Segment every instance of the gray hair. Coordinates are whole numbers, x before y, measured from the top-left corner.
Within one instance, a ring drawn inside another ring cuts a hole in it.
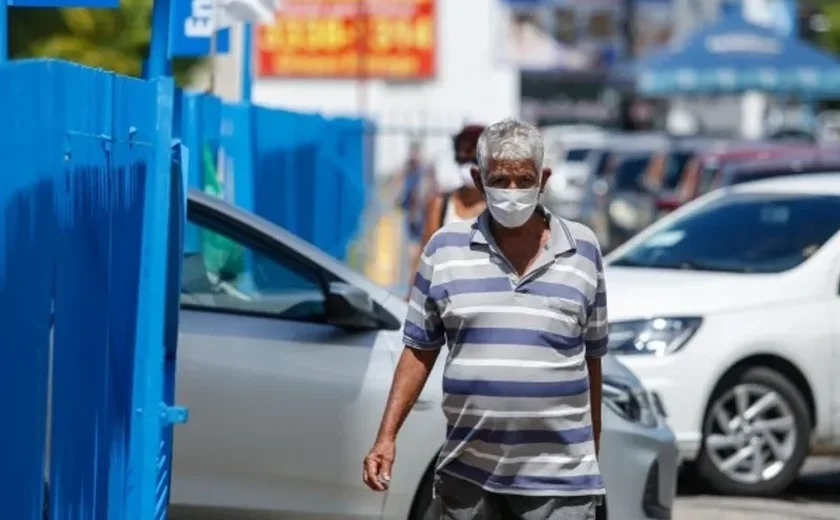
[[[542,170],[544,158],[544,144],[540,131],[534,126],[528,123],[511,118],[507,118],[486,128],[479,138],[477,145],[477,160],[482,176],[487,175],[489,160],[532,160],[539,174]]]

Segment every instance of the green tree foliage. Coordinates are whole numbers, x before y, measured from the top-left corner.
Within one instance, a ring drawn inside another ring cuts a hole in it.
[[[835,53],[840,53],[840,2],[833,1],[823,1],[818,4],[821,11],[824,15],[828,23],[826,31],[821,34],[820,43],[826,48]]]
[[[63,59],[128,75],[137,76],[141,75],[143,60],[147,56],[151,35],[150,23],[152,0],[121,0],[120,9],[101,9],[73,8],[52,9],[42,8],[11,8],[9,24],[10,53],[13,58],[50,57]],[[197,64],[197,60],[176,60],[173,65],[176,78],[185,82],[191,69]]]

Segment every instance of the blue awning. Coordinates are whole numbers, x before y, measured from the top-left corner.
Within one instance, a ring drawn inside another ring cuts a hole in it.
[[[749,23],[739,13],[730,15],[691,36],[679,49],[667,52],[657,52],[633,64],[632,71],[637,91],[644,95],[716,94],[735,93],[753,90],[809,98],[840,98],[840,62],[830,54],[804,41],[779,35],[771,29]]]

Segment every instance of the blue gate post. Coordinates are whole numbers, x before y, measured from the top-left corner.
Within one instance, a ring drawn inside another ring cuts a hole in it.
[[[243,23],[242,62],[242,93],[241,97],[243,102],[250,103],[252,95],[253,71],[253,23]]]
[[[170,0],[154,0],[152,11],[152,34],[149,53],[147,72],[147,78],[156,78],[171,75],[171,70],[168,50],[169,44],[170,20],[171,4]]]
[[[7,0],[0,0],[0,63],[8,60],[8,43],[9,39],[8,28],[8,7]]]
[[[131,516],[126,520],[155,520],[165,518],[165,505],[149,499],[157,496],[159,472],[158,464],[161,447],[161,428],[173,422],[179,422],[173,410],[164,405],[164,374],[163,370],[165,317],[161,306],[166,300],[166,284],[168,260],[167,240],[161,240],[161,236],[168,237],[171,194],[171,152],[173,103],[173,82],[168,77],[155,80],[158,90],[154,162],[146,178],[141,257],[141,274],[138,297],[138,321],[134,369],[135,377],[132,395],[132,410],[130,455],[133,466],[129,469],[126,503]]]

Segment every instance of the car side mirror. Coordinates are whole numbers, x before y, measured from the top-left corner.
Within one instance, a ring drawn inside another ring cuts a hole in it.
[[[328,287],[325,303],[325,310],[328,323],[332,325],[346,329],[353,329],[360,330],[377,328],[379,323],[374,302],[370,295],[365,291],[353,285],[342,282],[331,282]]]

